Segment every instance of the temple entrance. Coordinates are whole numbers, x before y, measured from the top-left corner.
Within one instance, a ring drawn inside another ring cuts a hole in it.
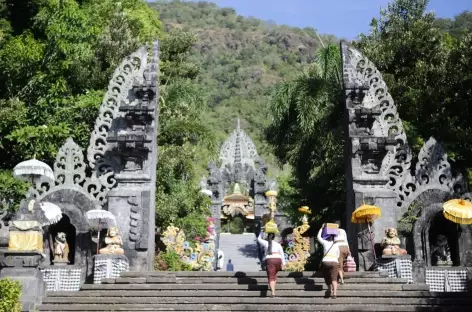
[[[48,236],[51,264],[53,266],[54,252],[54,243],[59,233],[65,233],[67,243],[69,247],[69,252],[68,256],[69,264],[73,266],[75,259],[76,235],[76,231],[75,226],[71,224],[70,219],[66,214],[62,214],[61,220],[57,223],[49,227],[49,238]]]
[[[232,234],[254,233],[254,221],[255,220],[246,218],[240,215],[237,215],[233,217],[230,216],[223,219],[221,221],[222,224],[221,227],[222,232]]]
[[[431,255],[431,266],[450,266],[460,266],[459,247],[458,240],[460,227],[456,224],[448,220],[444,217],[442,212],[439,212],[432,218],[429,230],[429,239]]]

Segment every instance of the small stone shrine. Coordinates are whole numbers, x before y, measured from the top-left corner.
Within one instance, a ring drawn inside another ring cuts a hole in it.
[[[352,212],[363,203],[375,205],[382,208],[382,217],[374,222],[372,229],[377,256],[382,254],[383,246],[386,253],[403,253],[402,248],[413,258],[413,277],[415,281],[426,281],[434,291],[444,291],[444,276],[454,276],[456,291],[465,289],[467,268],[472,267],[472,226],[456,224],[444,218],[442,204],[450,199],[457,198],[471,199],[471,195],[467,191],[466,184],[460,172],[455,172],[448,161],[448,157],[441,145],[433,137],[426,141],[419,154],[414,168],[412,168],[412,155],[403,126],[395,105],[381,74],[371,62],[357,50],[342,42],[341,46],[344,84],[347,144],[349,153],[346,158],[347,192],[347,233],[353,254],[357,256],[360,271],[374,268],[374,261],[366,228],[349,222]],[[382,243],[383,231],[388,228],[396,228],[406,216],[414,220],[411,231],[403,233],[394,242],[392,237]],[[443,279],[441,287],[433,287],[432,275],[438,280]],[[405,255],[397,257],[410,257]]]
[[[81,284],[88,280],[98,282],[105,277],[116,277],[124,270],[144,271],[152,270],[154,262],[155,208],[155,191],[157,156],[157,121],[158,91],[157,84],[158,62],[158,42],[149,48],[145,46],[125,58],[114,72],[100,108],[85,159],[82,149],[70,137],[59,150],[53,167],[55,183],[43,177],[38,179],[28,193],[22,204],[22,209],[6,227],[2,225],[2,234],[8,229],[9,249],[3,248],[1,276],[21,275],[26,269],[40,297],[43,277],[49,291],[70,291],[79,290]],[[116,217],[117,227],[100,232],[104,240],[93,240],[92,233],[98,234],[95,229],[91,229],[85,216],[91,210],[102,210],[110,212]],[[34,208],[34,203],[49,202],[59,207],[62,213],[60,221],[54,224],[41,224],[37,214],[39,210]],[[5,243],[4,234],[0,241],[0,249]],[[29,287],[24,291],[28,297]]]
[[[256,146],[249,136],[242,130],[238,119],[236,128],[222,145],[219,154],[219,166],[215,163],[210,163],[208,167],[209,175],[206,185],[201,186],[210,191],[212,203],[211,208],[212,216],[215,220],[216,236],[216,249],[219,249],[219,236],[221,232],[221,221],[229,222],[233,217],[242,217],[244,224],[244,228],[251,232],[260,225],[264,217],[270,214],[268,203],[265,193],[269,188],[269,182],[266,175],[268,168],[257,152]],[[290,226],[283,214],[275,212],[275,222],[279,224],[279,228],[283,229]]]
[[[43,276],[39,270],[39,268],[44,259],[43,238],[42,226],[39,220],[41,219],[34,207],[34,201],[28,201],[24,200],[21,204],[20,209],[13,218],[10,228],[8,250],[3,252],[0,258],[0,278],[11,277],[21,282],[22,286],[22,292],[21,301],[23,306],[23,310],[30,310],[34,309],[35,305],[40,304],[45,291]]]
[[[209,163],[209,175],[207,183],[208,188],[212,193],[211,197],[212,201],[212,215],[215,219],[215,223],[218,233],[220,232],[222,213],[225,217],[240,214],[246,218],[260,220],[263,214],[267,213],[267,201],[265,194],[267,189],[266,182],[267,167],[258,154],[255,145],[249,136],[241,129],[239,119],[238,120],[237,127],[223,144],[220,150],[219,160],[221,164],[219,167],[213,163]],[[248,196],[241,194],[241,187],[248,191]],[[236,197],[238,202],[244,201],[244,203],[235,204]],[[241,209],[234,209],[242,205]]]

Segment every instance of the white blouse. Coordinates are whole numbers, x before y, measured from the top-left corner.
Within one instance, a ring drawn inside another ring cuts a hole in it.
[[[267,254],[268,248],[268,241],[263,239],[262,238],[263,232],[260,232],[260,233],[257,239],[259,243],[264,249],[264,253],[263,262],[265,259],[276,258],[280,258],[282,261],[282,265],[285,265],[285,258],[283,249],[281,245],[277,242],[273,240],[272,241],[272,253],[271,255]]]

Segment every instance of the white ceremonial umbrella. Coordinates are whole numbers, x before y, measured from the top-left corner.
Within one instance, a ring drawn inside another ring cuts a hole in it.
[[[43,226],[47,225],[51,225],[56,223],[60,221],[62,218],[62,212],[59,206],[49,202],[40,202],[39,205],[44,215],[47,220],[43,225],[42,223]]]
[[[210,197],[211,197],[213,193],[212,192],[211,190],[205,189],[201,189],[200,192]]]
[[[50,182],[55,181],[54,173],[50,166],[43,162],[35,159],[29,159],[31,160],[24,161],[16,165],[13,170],[13,176],[18,179],[30,182],[34,182],[35,179],[39,179],[40,177],[44,177]]]
[[[97,255],[99,250],[100,234],[101,228],[108,228],[112,226],[116,226],[116,219],[114,215],[110,212],[106,210],[98,209],[92,209],[94,210],[89,210],[85,215],[89,225],[93,227],[97,227],[98,231],[97,248]]]

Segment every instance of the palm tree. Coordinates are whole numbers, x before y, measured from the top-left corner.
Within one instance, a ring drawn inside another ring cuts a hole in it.
[[[344,209],[344,179],[343,154],[342,107],[340,103],[342,92],[342,86],[340,68],[340,52],[338,47],[334,45],[329,45],[319,50],[316,60],[311,67],[292,81],[285,82],[277,86],[271,101],[271,123],[266,132],[268,141],[274,148],[276,156],[282,164],[289,164],[292,168],[293,177],[291,182],[298,194],[299,203],[307,204],[319,215],[330,215],[340,218],[339,212]]]

